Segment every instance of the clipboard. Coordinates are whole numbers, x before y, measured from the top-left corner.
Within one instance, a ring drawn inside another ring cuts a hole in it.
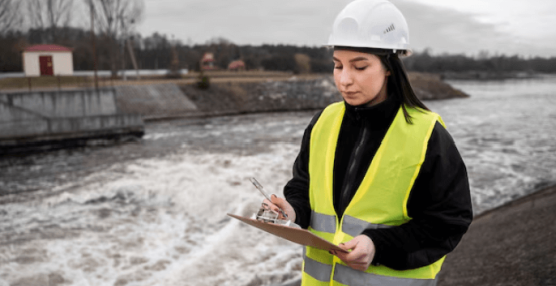
[[[295,243],[300,244],[305,246],[309,246],[328,251],[332,250],[347,253],[345,250],[316,235],[305,229],[296,228],[278,224],[262,222],[254,219],[239,216],[228,213],[227,215],[239,220],[245,223],[272,234]]]

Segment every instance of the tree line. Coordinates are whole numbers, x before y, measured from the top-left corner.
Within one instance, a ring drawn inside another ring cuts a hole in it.
[[[21,52],[25,47],[36,44],[57,44],[73,48],[74,70],[90,70],[94,69],[93,40],[90,28],[91,20],[82,20],[81,25],[75,25],[77,17],[81,19],[93,19],[98,70],[111,70],[115,76],[120,69],[133,69],[128,50],[129,45],[137,60],[138,69],[180,69],[199,70],[199,63],[204,53],[209,52],[214,54],[216,67],[225,70],[230,62],[240,59],[244,61],[248,70],[260,70],[289,71],[297,73],[328,73],[332,71],[331,50],[324,47],[312,47],[288,45],[237,45],[225,38],[214,38],[203,44],[190,45],[171,38],[167,35],[156,33],[145,37],[133,31],[144,16],[144,2],[139,0],[0,0],[0,72],[22,72],[22,61]],[[518,56],[490,55],[486,52],[482,52],[476,57],[461,55],[432,55],[428,49],[404,59],[404,63],[410,71],[441,73],[453,72],[458,73],[476,71],[494,73],[523,72],[530,73],[556,73],[556,57],[548,58],[526,58]]]
[[[141,22],[144,15],[144,1],[138,0],[0,0],[0,72],[15,71],[22,71],[21,52],[27,46],[35,44],[55,44],[64,45],[74,49],[75,70],[92,69],[93,65],[92,33],[88,32],[94,27],[95,40],[99,57],[99,67],[110,70],[115,74],[122,66],[123,48],[137,24]]]
[[[486,51],[481,51],[477,57],[471,57],[464,55],[452,55],[448,54],[436,55],[432,56],[427,48],[425,50],[416,54],[404,59],[404,64],[408,70],[424,72],[437,73],[456,72],[454,73],[473,72],[506,73],[516,73],[520,72],[529,73],[556,73],[556,57],[546,58],[539,57],[529,58],[522,57],[518,55],[491,55]]]

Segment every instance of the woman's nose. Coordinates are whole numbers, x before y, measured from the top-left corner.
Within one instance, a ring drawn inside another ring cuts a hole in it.
[[[353,82],[352,76],[350,72],[344,69],[344,70],[341,71],[340,78],[340,84],[343,86],[348,86],[352,84]]]

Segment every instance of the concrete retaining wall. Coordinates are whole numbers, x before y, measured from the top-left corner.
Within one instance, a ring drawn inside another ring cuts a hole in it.
[[[152,84],[154,85],[119,86],[115,88],[117,93],[116,100],[116,104],[121,112],[127,113],[140,114],[147,120],[153,118],[162,118],[183,116],[197,111],[197,106],[185,95],[176,84]]]
[[[116,104],[116,91],[112,89],[102,89],[97,92],[93,90],[49,91],[39,92],[0,94],[0,147],[6,148],[24,145],[34,145],[49,141],[84,138],[107,137],[131,133],[137,135],[142,135],[144,131],[144,124],[140,115],[120,112]]]
[[[51,118],[92,116],[105,115],[112,115],[117,113],[117,109],[115,101],[115,91],[112,89],[102,89],[97,92],[93,90],[48,91],[38,92],[28,92],[20,93],[0,94],[0,102],[4,102],[11,106],[22,108],[36,114]]]

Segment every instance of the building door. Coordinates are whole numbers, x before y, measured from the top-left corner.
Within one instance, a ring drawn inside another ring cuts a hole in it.
[[[40,72],[41,76],[46,75],[53,75],[52,56],[41,56],[39,57],[40,67]]]

